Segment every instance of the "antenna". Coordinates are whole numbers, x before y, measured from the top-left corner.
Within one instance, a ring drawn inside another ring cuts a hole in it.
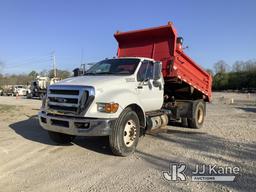
[[[81,48],[81,66],[83,63],[83,48]]]

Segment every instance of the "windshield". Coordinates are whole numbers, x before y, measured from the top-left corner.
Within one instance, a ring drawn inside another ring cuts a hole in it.
[[[134,73],[140,61],[140,59],[134,59],[130,58],[132,59],[108,59],[101,61],[97,63],[88,70],[85,75],[93,75],[102,74],[121,75],[130,75]]]

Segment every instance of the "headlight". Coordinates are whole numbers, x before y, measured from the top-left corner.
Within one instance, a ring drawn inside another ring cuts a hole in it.
[[[99,112],[114,113],[118,110],[119,106],[119,104],[117,103],[97,103],[97,109]]]

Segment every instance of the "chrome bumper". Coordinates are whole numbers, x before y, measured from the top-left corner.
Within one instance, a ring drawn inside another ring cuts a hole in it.
[[[44,112],[39,112],[38,114],[40,125],[45,129],[51,131],[67,134],[71,135],[84,136],[106,136],[111,134],[111,129],[113,122],[114,124],[115,119],[96,119],[82,118],[64,117],[60,117],[52,115],[48,115]]]

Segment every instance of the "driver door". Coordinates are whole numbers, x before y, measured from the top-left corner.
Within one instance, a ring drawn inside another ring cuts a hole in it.
[[[141,65],[139,70],[137,74],[137,83],[138,81],[137,91],[139,98],[141,104],[145,111],[146,112],[151,111],[158,110],[162,107],[163,101],[163,84],[161,87],[157,86],[157,87],[153,85],[154,67],[154,62],[146,60],[144,60]]]

